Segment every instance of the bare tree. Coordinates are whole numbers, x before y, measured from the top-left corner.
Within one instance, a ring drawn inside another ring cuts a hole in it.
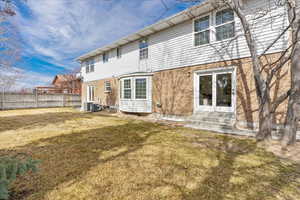
[[[10,24],[8,18],[13,16],[16,14],[14,10],[14,1],[8,0],[0,0],[0,55],[1,53],[0,60],[0,88],[3,93],[7,90],[10,90],[17,80],[21,78],[21,70],[16,67],[16,64],[20,57],[19,54],[19,49],[17,32],[15,27]]]
[[[244,4],[243,0],[211,0],[211,3],[215,8],[228,7],[232,9],[238,17],[241,23],[244,33],[244,34],[250,54],[252,63],[252,69],[254,73],[254,78],[256,86],[256,92],[259,103],[259,131],[255,137],[259,140],[264,140],[271,137],[273,120],[274,120],[274,114],[279,105],[283,102],[290,96],[288,113],[286,121],[286,126],[284,140],[287,145],[295,142],[297,126],[299,120],[299,116],[296,116],[296,112],[300,112],[299,96],[300,88],[300,69],[299,58],[300,54],[299,45],[299,11],[296,11],[300,8],[296,0],[288,0],[284,1],[276,0],[270,0],[275,6],[283,6],[287,5],[289,16],[289,24],[280,33],[277,38],[273,41],[260,53],[259,52],[260,47],[254,36],[254,29],[250,21],[245,12]],[[292,87],[286,92],[272,101],[271,98],[271,91],[272,83],[282,68],[291,61]],[[291,28],[292,40],[288,46],[275,61],[264,64],[262,60],[266,54]],[[261,8],[261,10],[256,18],[261,18],[267,15],[272,8]],[[203,0],[178,0],[183,3],[188,2],[203,2]]]
[[[291,94],[289,98],[287,115],[283,139],[283,145],[285,146],[296,143],[296,136],[298,124],[300,120],[300,44],[299,40],[300,36],[300,30],[299,32],[300,26],[300,2],[297,0],[287,0],[287,4],[289,21],[291,29],[291,42],[293,45],[293,49],[291,53]]]

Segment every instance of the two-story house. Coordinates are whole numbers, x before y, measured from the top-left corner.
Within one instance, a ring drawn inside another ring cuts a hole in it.
[[[162,20],[139,31],[103,47],[99,48],[79,57],[78,60],[82,65],[83,86],[82,91],[82,102],[93,102],[118,108],[119,112],[130,113],[147,113],[163,118],[185,120],[210,130],[215,124],[215,129],[227,131],[230,127],[241,128],[251,128],[256,127],[258,117],[258,106],[249,50],[247,46],[242,27],[238,18],[233,11],[227,8],[216,8],[207,0],[202,3]],[[268,0],[244,0],[244,6],[247,16],[251,22],[259,48],[260,54],[280,34],[282,29],[286,27],[288,22],[285,7],[273,4]],[[284,34],[268,51],[263,58],[263,62],[275,59],[288,46],[288,34]],[[272,86],[273,97],[278,96],[288,88],[290,83],[288,71],[288,66],[282,69],[280,79],[276,80]],[[287,106],[283,105],[277,110],[276,122],[283,122],[282,110]],[[263,17],[258,17],[264,8],[268,8],[269,13]]]

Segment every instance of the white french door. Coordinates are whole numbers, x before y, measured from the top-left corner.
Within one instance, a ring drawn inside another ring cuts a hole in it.
[[[235,97],[236,89],[236,81],[235,68],[212,70],[199,71],[195,73],[195,111],[199,111],[222,112],[235,112],[235,103],[236,95]]]

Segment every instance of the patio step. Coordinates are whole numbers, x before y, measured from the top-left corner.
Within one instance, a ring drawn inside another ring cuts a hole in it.
[[[239,130],[234,127],[235,121],[235,117],[234,113],[213,112],[198,112],[193,115],[186,120],[186,127],[217,132],[222,133],[234,134],[239,135],[244,135],[249,136],[254,135],[254,132],[250,130]]]

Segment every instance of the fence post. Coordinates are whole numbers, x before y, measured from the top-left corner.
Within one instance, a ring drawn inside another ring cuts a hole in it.
[[[4,110],[4,103],[5,95],[4,88],[2,88],[1,102],[1,110]]]
[[[63,103],[62,107],[65,107],[66,102],[66,98],[64,93],[63,96]]]
[[[38,93],[39,92],[35,91],[35,105],[37,109],[38,107]]]

